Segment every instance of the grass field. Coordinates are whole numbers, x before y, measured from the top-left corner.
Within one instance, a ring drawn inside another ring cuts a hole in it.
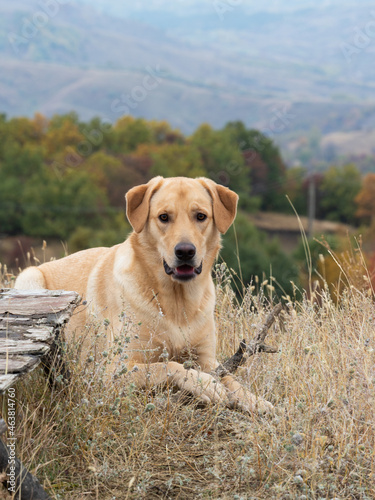
[[[269,332],[266,342],[279,347],[278,354],[257,354],[238,370],[238,377],[255,393],[274,403],[275,413],[269,416],[248,415],[220,406],[202,407],[193,401],[185,402],[171,389],[137,392],[124,376],[116,388],[105,385],[102,375],[103,361],[96,357],[79,369],[74,362],[74,354],[70,353],[72,376],[68,385],[58,378],[60,384],[53,391],[48,387],[41,369],[37,369],[15,386],[17,402],[17,454],[26,466],[38,477],[53,499],[197,499],[371,499],[375,497],[375,312],[373,290],[351,286],[346,289],[337,305],[324,288],[318,295],[295,302],[291,301]],[[247,289],[240,304],[230,286],[230,276],[222,265],[218,270],[216,316],[219,360],[223,360],[233,354],[242,338],[252,338],[271,308],[270,285],[257,283]],[[8,286],[9,278],[3,270],[0,286]],[[1,411],[4,418],[7,410],[6,396],[2,398]]]

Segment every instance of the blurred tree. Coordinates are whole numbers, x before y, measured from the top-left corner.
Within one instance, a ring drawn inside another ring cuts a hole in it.
[[[63,124],[67,121],[78,126],[79,124],[79,117],[77,113],[73,111],[63,114],[57,114],[53,115],[48,124],[49,129],[57,129],[61,128]]]
[[[304,167],[299,166],[287,169],[286,174],[285,187],[285,191],[292,203],[295,209],[299,215],[306,215],[307,211],[307,202],[306,193],[303,188],[305,179],[307,172]],[[291,206],[289,210],[292,210]]]
[[[90,248],[103,246],[108,247],[118,244],[124,241],[128,234],[132,229],[130,225],[127,221],[124,213],[118,213],[112,220],[110,225],[103,227],[102,229],[93,227],[81,226],[76,227],[70,236],[68,243],[68,248],[70,253]]]
[[[199,153],[197,149],[186,144],[180,144],[176,143],[168,144],[169,143],[156,146],[150,149],[150,155],[153,161],[151,169],[151,175],[161,175],[165,177],[181,176],[194,177],[204,176],[206,173]]]
[[[323,178],[321,186],[322,196],[320,203],[323,218],[340,221],[346,223],[353,224],[355,221],[356,206],[354,201],[361,188],[361,175],[355,164],[349,164],[341,167],[332,166],[323,174]]]
[[[230,122],[223,128],[231,137],[236,146],[242,153],[247,172],[250,179],[251,191],[253,195],[260,197],[261,201],[260,207],[264,210],[289,210],[289,205],[283,194],[285,193],[286,171],[286,167],[283,162],[278,147],[274,144],[272,140],[259,131],[252,129],[247,129],[241,121]]]
[[[75,151],[76,155],[82,155],[78,150],[79,144],[85,142],[85,138],[79,129],[78,118],[75,113],[71,113],[64,115],[54,115],[48,124],[48,128],[44,136],[42,143],[45,148],[46,159],[56,159],[59,152],[64,156]]]
[[[79,130],[84,137],[84,143],[81,147],[82,149],[81,153],[87,152],[82,156],[88,156],[93,153],[102,149],[105,149],[110,141],[111,136],[113,133],[113,129],[112,124],[107,121],[103,121],[100,117],[94,117],[88,122],[79,122]]]
[[[6,114],[2,113],[0,113],[0,163],[3,158],[4,152],[4,151],[8,141],[8,135],[9,135],[7,123],[7,119]]]
[[[156,144],[169,143],[176,143],[183,144],[185,141],[184,137],[180,131],[175,129],[172,129],[169,123],[165,121],[160,121],[152,120],[148,122],[148,124],[151,130],[153,140]]]
[[[142,182],[148,182],[154,174],[151,173],[152,163],[153,165],[152,153],[157,151],[157,145],[142,144],[137,147],[135,152],[130,155],[121,155],[123,162],[133,169],[133,175],[135,172],[142,177]]]
[[[48,129],[49,121],[45,116],[39,113],[35,113],[33,120],[32,118],[32,123],[35,131],[36,137],[38,141],[41,141]]]
[[[234,224],[228,231],[223,238],[223,247],[221,251],[221,257],[227,264],[230,269],[233,269],[238,278],[236,279],[237,287],[241,292],[243,284],[245,286],[254,281],[256,276],[262,281],[266,279],[270,280],[271,273],[275,279],[276,287],[276,292],[281,296],[284,292],[290,295],[294,292],[291,282],[298,283],[298,269],[293,259],[282,251],[277,240],[267,240],[266,234],[259,232],[243,213],[239,213]]]
[[[150,158],[139,157],[134,155],[120,155],[114,156],[102,151],[98,151],[90,156],[81,166],[80,168],[87,172],[93,182],[102,187],[111,206],[124,209],[125,207],[125,201],[124,194],[132,187],[146,182],[153,176],[149,173],[152,162]]]
[[[375,224],[375,173],[369,173],[364,177],[361,188],[355,199],[357,206],[356,216],[364,221],[369,222],[373,225]]]
[[[24,209],[22,219],[22,227],[23,233],[32,236],[55,237],[67,239],[78,225],[99,228],[105,223],[106,215],[113,212],[109,209],[105,194],[101,188],[95,184],[86,172],[79,170],[73,170],[67,171],[61,180],[44,168],[42,172],[32,177],[24,188],[23,197]]]
[[[25,210],[24,205],[24,191],[31,178],[34,176],[38,177],[42,171],[43,159],[41,148],[28,144],[23,146],[18,142],[12,140],[4,146],[3,158],[0,164],[0,224],[1,232],[9,234],[16,234],[22,232],[22,218]]]
[[[7,126],[7,130],[8,140],[19,143],[21,146],[27,144],[31,143],[35,145],[39,145],[43,134],[43,130],[38,126],[38,122],[39,118],[33,120],[23,117],[16,117],[8,121]]]
[[[21,222],[22,212],[22,205],[20,201],[22,194],[22,190],[19,182],[16,177],[11,177],[3,176],[0,167],[0,234],[9,234],[7,235],[20,234],[22,231],[22,226]]]
[[[245,164],[243,156],[230,130],[213,130],[209,124],[202,124],[194,133],[190,138],[189,144],[199,152],[203,166],[206,172],[206,176],[218,183],[224,185],[237,192],[240,197],[240,206],[249,210],[257,209],[259,200],[251,196],[251,182]]]
[[[259,131],[251,131],[251,137],[250,142],[253,141],[254,147],[254,151],[258,153],[262,161],[266,166],[266,178],[264,183],[262,183],[260,177],[257,183],[257,172],[255,167],[251,171],[254,177],[253,182],[263,194],[261,207],[266,210],[283,210],[287,207],[289,208],[284,195],[285,191],[285,187],[286,167],[283,162],[278,147],[268,138],[264,136]]]
[[[146,120],[139,118],[135,118],[131,116],[124,116],[117,121],[107,138],[106,143],[108,148],[115,153],[124,153],[126,154],[135,151],[138,145],[147,143],[153,143],[154,141],[153,131]]]
[[[106,194],[109,201],[112,206],[124,206],[124,178],[126,174],[122,161],[120,159],[101,151],[100,151],[93,154],[84,162],[80,168],[84,170],[95,184],[102,187]]]

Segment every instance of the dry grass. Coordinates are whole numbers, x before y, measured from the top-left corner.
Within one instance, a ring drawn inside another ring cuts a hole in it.
[[[51,390],[38,369],[16,385],[17,409],[18,455],[43,483],[53,499],[158,499],[162,498],[263,499],[370,499],[375,497],[375,422],[374,418],[375,390],[375,312],[373,292],[354,288],[345,290],[338,305],[329,296],[328,288],[322,292],[319,301],[307,300],[289,304],[289,309],[273,327],[266,341],[281,348],[278,354],[262,354],[253,356],[239,375],[253,391],[271,401],[278,411],[273,417],[250,416],[218,406],[200,407],[192,402],[188,404],[179,401],[171,390],[137,392],[124,378],[120,389],[112,389],[105,384],[101,375],[102,365],[94,360],[85,364],[83,372],[72,365],[72,379],[68,385],[62,380],[58,389]],[[220,360],[232,355],[241,338],[252,336],[257,326],[262,324],[271,305],[263,292],[267,285],[258,290],[248,289],[242,303],[238,304],[229,284],[229,276],[221,265],[218,271],[217,305],[218,347]],[[2,415],[6,413],[5,397],[2,402]]]

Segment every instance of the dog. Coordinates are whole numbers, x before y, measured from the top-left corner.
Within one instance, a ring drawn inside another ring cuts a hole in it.
[[[87,303],[86,311],[72,316],[66,334],[68,340],[78,331],[84,331],[90,314],[106,325],[106,339],[99,349],[104,350],[113,346],[117,334],[124,326],[124,316],[136,318],[138,333],[128,340],[126,365],[137,387],[156,386],[165,383],[172,384],[205,402],[222,403],[251,412],[255,410],[266,412],[272,409],[272,405],[252,394],[230,375],[224,376],[219,383],[210,373],[219,365],[216,359],[216,341],[214,319],[215,292],[211,271],[221,246],[221,237],[230,227],[236,216],[239,195],[207,178],[192,179],[183,177],[165,178],[159,176],[152,179],[146,184],[134,187],[126,193],[126,213],[133,230],[125,242],[110,248],[97,248],[84,250],[58,260],[25,269],[16,279],[15,289],[62,289],[76,291]],[[111,369],[115,371],[116,362],[113,360]],[[87,355],[87,350],[83,349],[83,356]]]

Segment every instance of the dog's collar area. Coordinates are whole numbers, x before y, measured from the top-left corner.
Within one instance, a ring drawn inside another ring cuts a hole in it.
[[[202,261],[199,266],[195,268],[186,264],[172,268],[167,264],[165,260],[163,260],[163,264],[166,274],[172,276],[177,279],[181,281],[187,281],[193,278],[197,275],[201,274],[202,270]]]

